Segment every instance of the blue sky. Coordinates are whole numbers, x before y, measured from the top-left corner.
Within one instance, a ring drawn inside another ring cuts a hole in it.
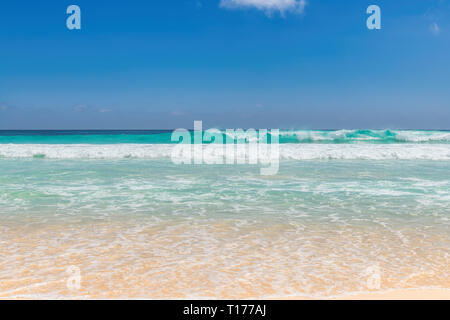
[[[193,126],[193,120],[203,120],[206,127],[309,128],[427,128],[450,129],[450,0],[373,0],[367,1],[297,0],[146,0],[108,1],[104,0],[40,1],[3,0],[0,5],[0,129],[167,129]],[[382,29],[371,31],[366,28],[366,8],[373,3],[381,7]],[[73,3],[81,7],[82,30],[66,29],[66,8]]]

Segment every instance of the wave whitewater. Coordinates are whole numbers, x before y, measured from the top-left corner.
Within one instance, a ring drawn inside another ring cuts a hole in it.
[[[399,131],[389,130],[339,130],[335,131],[303,131],[283,132],[281,136],[291,137],[295,137],[298,143],[316,143],[320,142],[325,143],[355,143],[359,142],[370,143],[450,143],[450,132],[442,131],[415,131],[403,130]]]
[[[285,160],[433,160],[450,161],[450,144],[396,144],[382,145],[360,144],[281,144],[280,149],[280,159]],[[175,145],[163,144],[106,144],[102,145],[84,144],[0,144],[0,158],[23,158],[46,159],[166,159],[171,157]],[[218,146],[203,146],[209,148]]]
[[[360,143],[381,144],[409,143],[428,144],[450,144],[450,131],[398,130],[281,130],[279,136],[279,142],[282,144],[308,144],[312,143],[333,144],[356,144]],[[171,144],[178,143],[178,141],[171,141],[172,131],[168,130],[130,131],[104,131],[0,131],[0,144],[112,144]],[[234,133],[223,133],[224,141],[227,136],[236,139],[242,139],[246,137],[244,132],[236,130]]]

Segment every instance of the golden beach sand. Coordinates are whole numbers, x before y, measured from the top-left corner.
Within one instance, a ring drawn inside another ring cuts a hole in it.
[[[35,223],[31,221],[11,224],[4,222],[0,228],[0,299],[178,299],[270,299],[274,298],[303,299],[450,299],[450,270],[448,252],[448,234],[436,232],[426,238],[416,238],[413,230],[402,234],[403,240],[383,230],[365,228],[310,225],[304,229],[282,224],[266,225],[262,222],[238,226],[236,221],[193,223],[189,221],[163,221],[139,223],[116,220],[93,222],[80,221],[68,223],[66,218],[64,223]],[[376,269],[379,273],[379,289],[368,288],[368,280]],[[79,272],[79,287],[73,285],[74,270]]]

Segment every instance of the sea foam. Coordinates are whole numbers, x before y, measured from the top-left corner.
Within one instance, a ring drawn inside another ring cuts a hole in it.
[[[372,144],[280,144],[280,160],[287,160],[403,160],[431,160],[450,161],[450,144],[386,144],[382,145]],[[0,144],[0,158],[23,158],[46,159],[158,159],[170,159],[174,145],[164,144],[105,144],[101,145],[83,144]],[[207,147],[219,148],[224,146],[211,146]]]

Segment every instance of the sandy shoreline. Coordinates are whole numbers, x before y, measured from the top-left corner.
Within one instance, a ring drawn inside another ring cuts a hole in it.
[[[332,300],[450,300],[450,289],[400,289],[398,290],[392,290],[376,292],[358,293],[351,294],[330,298]],[[300,296],[296,297],[292,296],[293,297],[288,297],[278,298],[275,300],[314,300],[309,297],[302,297]],[[328,297],[323,299],[328,300]]]
[[[363,293],[336,298],[339,300],[345,299],[346,300],[356,300],[360,299],[367,300],[450,300],[450,289],[406,289],[402,290],[392,290],[384,292]]]
[[[340,296],[319,298],[314,298],[303,296],[294,296],[270,298],[264,298],[261,300],[450,300],[450,289],[397,289],[395,290],[391,290],[375,292],[365,292],[349,294]],[[0,297],[0,300],[28,300],[33,299],[42,300],[46,300],[46,298],[16,297],[11,298],[5,297]],[[109,300],[106,298],[102,298],[99,300]],[[66,297],[62,299],[64,300],[71,299]],[[91,300],[97,300],[96,298]],[[176,300],[180,300],[177,297]]]

